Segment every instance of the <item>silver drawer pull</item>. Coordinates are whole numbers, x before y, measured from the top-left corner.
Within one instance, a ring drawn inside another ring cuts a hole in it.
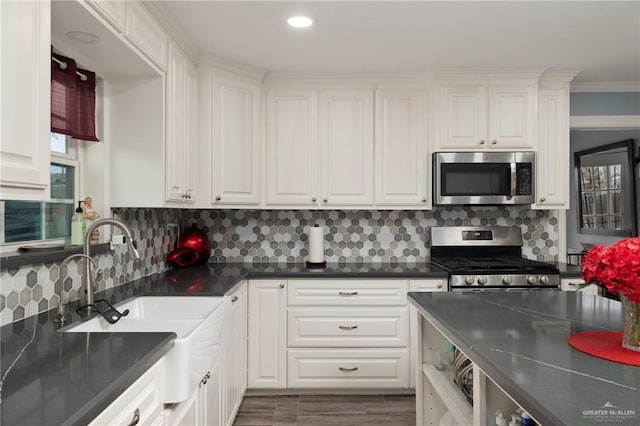
[[[339,292],[338,294],[341,296],[353,296],[358,295],[358,292],[356,291],[352,292]]]
[[[140,420],[140,410],[137,408],[135,411],[132,419],[128,426],[134,426],[138,424]]]
[[[343,372],[353,372],[358,370],[358,367],[349,368],[339,367],[339,370]]]
[[[339,329],[344,330],[353,330],[358,328],[358,325],[348,326],[339,325]]]

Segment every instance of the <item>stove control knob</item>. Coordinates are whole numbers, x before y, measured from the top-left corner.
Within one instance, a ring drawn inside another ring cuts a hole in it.
[[[470,285],[471,285],[475,282],[474,277],[470,276],[466,276],[464,279],[465,284]]]
[[[535,276],[531,275],[527,277],[527,283],[528,283],[533,285],[537,283],[537,278]]]
[[[484,285],[486,284],[488,280],[487,277],[483,276],[479,276],[481,277],[478,277],[477,281],[479,285]]]
[[[549,277],[545,275],[542,275],[539,280],[541,284],[545,284],[543,285],[549,284]]]
[[[513,281],[511,276],[504,276],[502,279],[502,283],[506,285],[508,285],[512,284],[512,280]]]

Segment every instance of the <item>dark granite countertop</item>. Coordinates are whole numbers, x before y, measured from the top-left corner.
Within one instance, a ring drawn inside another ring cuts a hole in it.
[[[622,330],[621,303],[609,299],[573,292],[521,292],[455,293],[409,293],[409,299],[426,319],[437,327],[451,342],[457,346],[494,381],[528,411],[543,425],[581,425],[601,423],[596,416],[585,414],[585,410],[596,410],[609,403],[621,410],[635,410],[635,415],[613,419],[607,418],[605,422],[637,425],[640,421],[640,368],[608,361],[593,357],[571,348],[567,343],[568,335],[589,330]]]
[[[59,333],[60,326],[53,323],[55,310],[0,327],[1,371],[0,394],[0,422],[3,426],[51,424],[86,424],[98,414],[159,359],[173,347],[174,333]],[[114,303],[139,295],[169,295],[222,296],[231,291],[244,278],[446,278],[447,274],[431,264],[328,264],[326,269],[311,270],[300,264],[230,264],[208,264],[189,268],[175,269],[145,277],[99,293],[96,298],[105,298]],[[81,320],[71,307],[73,322]]]

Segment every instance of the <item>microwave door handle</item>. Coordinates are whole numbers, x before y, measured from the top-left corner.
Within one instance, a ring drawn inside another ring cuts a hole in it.
[[[517,178],[516,168],[516,164],[515,162],[511,162],[510,164],[511,178],[510,197],[509,195],[508,199],[512,199],[516,194]]]

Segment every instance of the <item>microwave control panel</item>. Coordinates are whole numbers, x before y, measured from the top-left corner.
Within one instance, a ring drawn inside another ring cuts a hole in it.
[[[531,163],[516,163],[516,195],[532,195],[532,167]]]

